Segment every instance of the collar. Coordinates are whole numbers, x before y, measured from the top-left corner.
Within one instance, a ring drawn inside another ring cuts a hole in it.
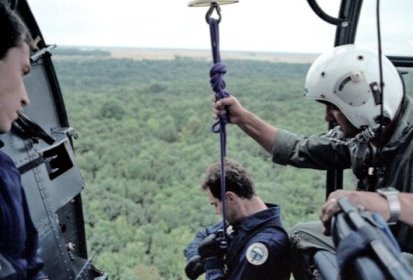
[[[248,232],[259,226],[264,223],[268,222],[268,221],[273,219],[281,226],[280,206],[275,204],[270,204],[266,203],[266,204],[268,208],[262,211],[256,213],[245,218],[238,223],[233,225],[234,230],[240,230]]]
[[[400,146],[400,144],[409,141],[409,136],[413,130],[413,122],[412,124],[413,116],[413,108],[412,101],[409,97],[405,97],[404,106],[402,110],[401,115],[397,123],[393,133],[390,137],[389,141],[383,145],[382,152],[392,152]]]

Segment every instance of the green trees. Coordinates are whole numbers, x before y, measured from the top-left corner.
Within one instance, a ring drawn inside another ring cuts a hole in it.
[[[171,279],[185,279],[183,270],[185,263],[182,252],[184,247],[193,237],[196,231],[219,220],[200,189],[200,178],[208,165],[219,160],[219,137],[211,132],[211,94],[208,75],[210,63],[178,57],[171,61],[140,61],[108,59],[57,60],[56,66],[63,92],[71,125],[78,131],[79,137],[75,143],[76,155],[86,186],[84,196],[87,237],[90,255],[101,269],[107,271],[112,279],[143,279],[148,280]],[[289,64],[235,60],[226,62],[228,71],[225,78],[229,92],[237,96],[246,107],[272,123],[304,134],[324,131],[322,107],[302,97],[305,73],[308,68],[307,64]],[[299,221],[317,218],[320,204],[324,197],[324,172],[297,169],[272,164],[269,157],[261,148],[234,126],[228,126],[228,156],[243,163],[251,172],[256,182],[259,194],[267,201],[281,204],[284,223],[288,228]]]

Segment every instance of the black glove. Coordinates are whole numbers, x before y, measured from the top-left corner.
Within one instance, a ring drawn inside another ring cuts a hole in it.
[[[201,258],[199,255],[194,255],[194,256],[190,258],[187,262],[185,269],[185,272],[188,278],[192,280],[196,279],[205,272]]]
[[[203,262],[205,270],[217,268],[224,268],[224,257],[225,257],[228,245],[225,239],[222,230],[214,234],[211,234],[204,239],[199,245],[198,252]]]

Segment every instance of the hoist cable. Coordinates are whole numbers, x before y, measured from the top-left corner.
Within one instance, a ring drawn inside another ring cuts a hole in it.
[[[383,131],[385,123],[384,120],[384,89],[383,76],[382,53],[381,31],[380,22],[380,0],[376,0],[376,13],[377,35],[377,42],[378,46],[377,46],[379,74],[378,89],[380,96],[381,101],[380,104],[380,112],[379,127],[376,132],[377,140],[377,148],[373,158],[373,162],[374,174],[377,177],[376,184],[378,184],[377,188],[384,187],[380,185],[383,184],[384,172],[382,165],[381,153],[384,139]]]
[[[210,70],[210,83],[212,88],[215,93],[215,102],[223,98],[231,96],[225,89],[226,84],[223,78],[226,72],[226,66],[221,63],[219,44],[219,23],[221,19],[220,9],[218,3],[212,3],[206,18],[210,28],[211,43],[213,62],[214,64]],[[222,206],[223,231],[225,243],[227,241],[226,222],[226,206],[225,199],[226,189],[225,168],[226,146],[226,125],[228,121],[226,114],[220,116],[217,122],[212,127],[212,132],[220,134],[220,168],[221,166],[220,175],[220,190]],[[215,9],[219,15],[219,19],[215,19],[210,16]]]
[[[383,142],[382,144],[383,139],[382,134],[383,125],[384,119],[383,121],[384,115],[384,88],[383,77],[382,56],[382,48],[381,37],[380,16],[380,0],[377,0],[376,5],[376,13],[377,29],[378,51],[378,55],[379,77],[379,88],[381,96],[380,113],[380,124],[378,144],[377,155],[379,155],[382,147]]]

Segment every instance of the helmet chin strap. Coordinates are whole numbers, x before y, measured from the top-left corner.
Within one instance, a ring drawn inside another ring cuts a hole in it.
[[[381,154],[382,148],[394,131],[398,122],[406,108],[406,102],[402,100],[401,104],[393,120],[387,119],[384,121],[380,121],[380,125],[373,129],[373,128],[366,126],[353,138],[347,141],[347,143],[350,148],[350,152],[352,155],[352,165],[353,171],[359,181],[357,188],[360,190],[366,190],[373,191],[380,187],[384,187],[384,169]]]
[[[373,188],[377,181],[371,179],[378,175],[380,169],[377,165],[377,156],[376,158],[377,148],[372,144],[372,140],[377,136],[378,130],[380,130],[380,127],[374,130],[370,127],[366,127],[353,138],[347,141],[348,146],[351,154],[352,154],[352,168],[354,173],[358,180],[357,185],[357,189],[362,190],[369,190]]]

